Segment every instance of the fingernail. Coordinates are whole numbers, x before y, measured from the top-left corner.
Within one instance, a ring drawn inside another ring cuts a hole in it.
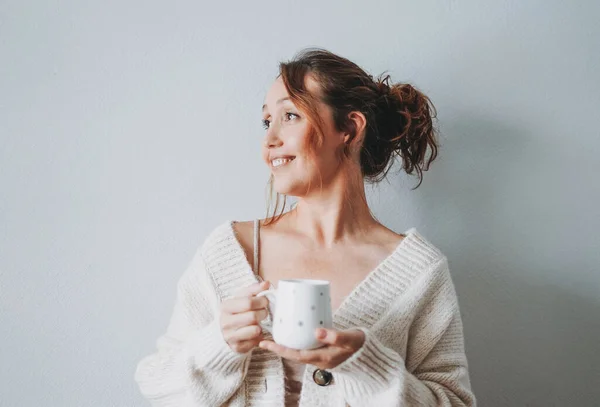
[[[322,329],[323,328],[318,328],[316,334],[318,339],[322,339],[326,337],[327,333],[326,330]]]

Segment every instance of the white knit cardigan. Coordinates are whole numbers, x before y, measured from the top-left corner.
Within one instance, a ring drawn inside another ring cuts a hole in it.
[[[366,333],[366,340],[362,347],[346,361],[330,371],[333,375],[332,385],[322,387],[313,382],[312,376],[315,366],[306,365],[300,403],[301,407],[374,406],[475,406],[475,398],[471,390],[459,307],[446,256],[412,227],[393,252],[378,265],[349,295],[333,315],[335,329],[360,328]],[[175,305],[167,330],[156,342],[157,351],[138,362],[135,378],[144,397],[156,407],[284,406],[284,373],[281,357],[258,347],[245,354],[239,354],[230,349],[221,334],[218,318],[219,302],[233,295],[236,289],[258,281],[235,234],[232,221],[228,221],[214,229],[200,246],[179,281]]]

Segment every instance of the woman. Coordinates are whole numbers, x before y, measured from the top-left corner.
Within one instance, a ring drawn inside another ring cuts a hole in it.
[[[157,340],[157,352],[140,361],[135,376],[142,393],[155,406],[380,406],[475,406],[475,398],[471,391],[458,302],[445,256],[413,227],[400,235],[380,224],[368,210],[363,181],[379,181],[387,174],[394,156],[401,156],[403,168],[409,175],[416,171],[420,179],[438,153],[432,118],[436,113],[428,98],[409,84],[389,84],[389,76],[375,80],[353,62],[322,49],[307,49],[290,62],[280,64],[280,73],[268,92],[263,107],[263,159],[271,170],[270,184],[277,194],[274,213],[263,220],[252,222],[227,221],[208,235],[179,281],[177,301],[166,333]],[[334,329],[317,329],[315,336],[326,345],[316,350],[298,351],[275,344],[263,328],[269,300],[255,295],[284,278],[314,278],[330,280]],[[279,206],[280,195],[298,198],[291,211]]]

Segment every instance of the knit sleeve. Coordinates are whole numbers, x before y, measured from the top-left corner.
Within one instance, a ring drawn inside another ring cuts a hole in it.
[[[442,406],[446,407],[475,406],[476,400],[471,390],[467,360],[465,355],[462,323],[454,286],[450,277],[446,256],[433,267],[431,275],[426,278],[425,285],[420,294],[422,305],[409,329],[407,349],[407,363],[396,349],[386,346],[372,330],[360,328],[365,334],[365,342],[359,350],[342,364],[331,370],[348,404],[352,406],[372,405],[385,406]]]
[[[180,406],[216,406],[227,402],[242,384],[246,373],[250,353],[240,354],[231,350],[222,336],[217,315],[218,301],[213,289],[212,282],[206,272],[200,248],[178,282],[175,305],[166,332],[156,340],[156,352],[145,357],[138,363],[135,373],[135,379],[143,396],[155,407]]]

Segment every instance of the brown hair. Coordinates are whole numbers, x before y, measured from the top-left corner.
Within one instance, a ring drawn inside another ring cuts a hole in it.
[[[287,91],[292,101],[306,116],[313,129],[311,136],[311,145],[314,149],[321,145],[324,136],[322,122],[315,102],[319,99],[332,108],[334,125],[338,131],[347,131],[350,135],[349,143],[358,135],[353,121],[348,118],[348,114],[353,111],[360,111],[366,119],[365,133],[360,152],[360,167],[365,180],[371,183],[378,182],[385,178],[396,157],[401,157],[403,170],[408,174],[418,173],[419,182],[413,190],[421,185],[423,177],[422,172],[428,170],[431,163],[438,155],[437,132],[432,119],[436,117],[436,110],[429,98],[411,84],[405,83],[390,83],[390,75],[382,74],[375,79],[352,61],[320,48],[307,48],[296,54],[292,60],[280,63],[279,70]],[[272,221],[276,221],[285,211],[286,197],[284,194],[280,215],[276,216],[280,202],[280,194],[276,192],[276,199],[273,211]],[[308,74],[319,84],[319,95],[307,91],[305,79]],[[272,176],[269,181],[269,204],[273,193]],[[349,150],[346,146],[343,151],[345,157],[349,158]],[[426,157],[429,148],[432,152]]]

